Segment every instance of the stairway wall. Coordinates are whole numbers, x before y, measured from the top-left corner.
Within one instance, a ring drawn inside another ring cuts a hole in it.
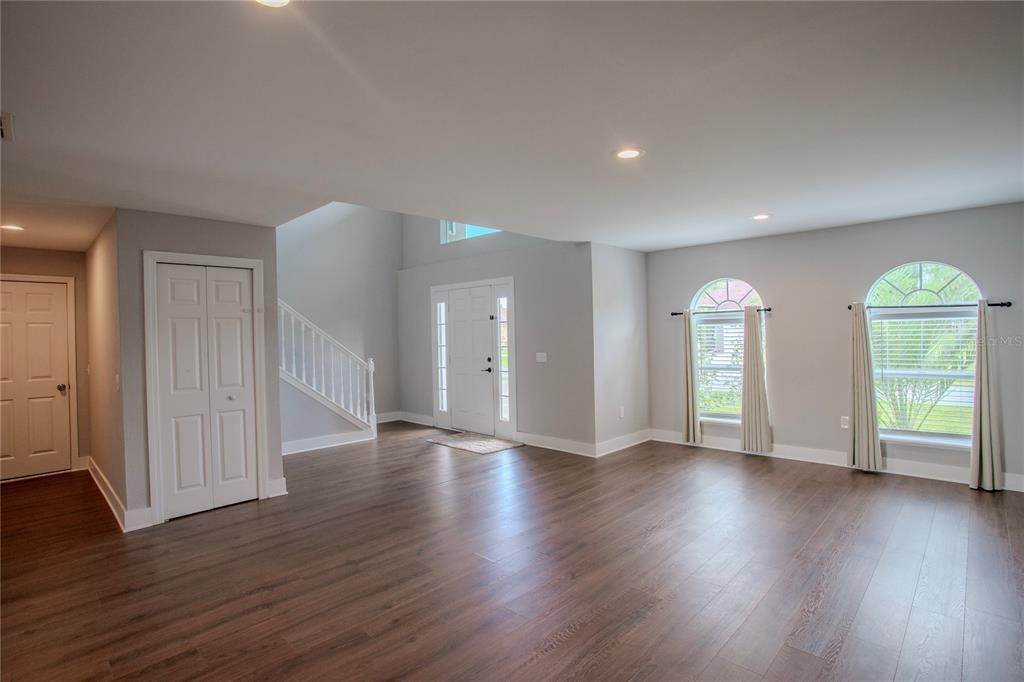
[[[290,442],[330,435],[355,432],[359,430],[354,424],[311,399],[283,380],[280,380],[282,441],[286,444]]]
[[[277,227],[278,285],[280,298],[361,357],[373,357],[376,369],[374,382],[377,414],[399,410],[398,363],[397,277],[402,257],[402,225],[400,214],[335,202],[324,206]],[[282,385],[281,414],[285,442],[351,431],[352,425],[293,388],[287,393]],[[323,433],[331,422],[320,418],[322,412],[336,421],[337,430]]]

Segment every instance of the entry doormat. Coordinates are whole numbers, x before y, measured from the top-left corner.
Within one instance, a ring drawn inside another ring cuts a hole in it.
[[[521,443],[499,439],[489,436],[468,432],[461,432],[442,435],[427,439],[431,443],[442,445],[453,448],[464,450],[478,454],[489,454],[521,446]]]

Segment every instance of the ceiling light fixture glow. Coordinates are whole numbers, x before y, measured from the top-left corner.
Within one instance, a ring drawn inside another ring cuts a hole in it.
[[[0,229],[14,231],[24,231],[24,228],[17,225],[9,224],[7,225],[0,225]]]
[[[278,8],[283,7],[289,4],[290,0],[256,0],[261,4],[269,7]]]
[[[753,220],[758,220],[760,221],[769,219],[771,217],[770,214],[764,213],[759,213],[752,216]]]
[[[644,155],[644,150],[636,148],[627,148],[621,150],[616,153],[616,158],[623,160],[630,160],[638,158]]]

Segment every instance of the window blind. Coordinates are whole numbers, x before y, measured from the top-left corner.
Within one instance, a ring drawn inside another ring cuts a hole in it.
[[[695,326],[699,414],[703,417],[739,418],[741,413],[742,394],[743,344],[744,331],[742,317],[733,318],[730,314],[727,319],[697,319]]]
[[[879,427],[886,430],[953,436],[971,436],[976,348],[976,320],[969,312],[948,314],[921,311],[908,314],[873,314],[871,320],[871,342]]]

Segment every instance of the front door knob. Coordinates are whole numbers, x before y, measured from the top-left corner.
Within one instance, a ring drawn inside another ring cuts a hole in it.
[[[62,383],[57,385],[57,390],[61,392],[65,391],[67,389],[67,385]]]
[[[492,372],[492,368],[488,367],[490,368],[483,369],[479,371],[491,373]]]

